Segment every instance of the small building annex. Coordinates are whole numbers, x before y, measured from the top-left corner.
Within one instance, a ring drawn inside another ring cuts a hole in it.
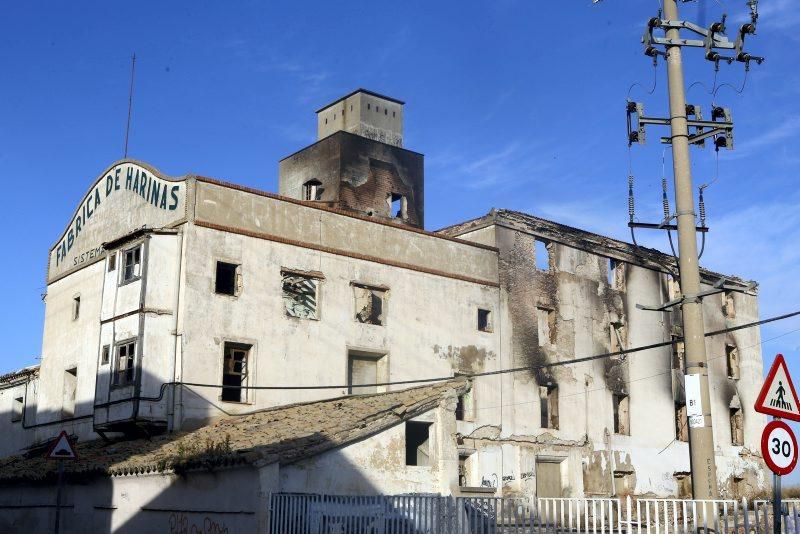
[[[487,215],[434,232],[424,229],[424,155],[404,148],[402,101],[359,89],[317,111],[318,141],[279,162],[279,195],[196,175],[168,177],[142,161],[115,161],[96,178],[49,253],[41,366],[0,379],[3,439],[0,454],[35,456],[64,428],[83,447],[130,448],[130,443],[181,443],[180,437],[291,405],[324,406],[305,430],[320,433],[341,415],[334,403],[399,395],[416,380],[474,375],[470,385],[447,386],[458,397],[415,431],[397,434],[408,443],[436,435],[441,444],[420,462],[448,469],[435,491],[456,494],[579,496],[638,494],[687,496],[689,468],[680,315],[639,310],[635,304],[667,302],[679,293],[672,256],[518,212],[492,209]],[[707,338],[719,485],[727,496],[748,496],[766,485],[757,444],[764,417],[751,410],[762,376],[759,330],[753,327]],[[707,330],[720,330],[759,319],[756,295],[725,291],[703,300]],[[419,474],[404,468],[391,491],[418,491]],[[709,287],[723,279],[734,286],[749,287],[743,279],[703,270],[702,282]],[[284,481],[292,491],[319,491],[296,470]],[[568,360],[608,352],[623,352],[613,357],[574,364]],[[625,349],[672,340],[674,344],[630,354]],[[4,487],[0,489],[1,505],[21,502]],[[222,492],[225,476],[212,477]],[[403,455],[385,459],[406,465]],[[520,367],[527,369],[512,373],[493,372]],[[114,457],[121,466],[136,460]],[[355,486],[338,491],[367,491]]]

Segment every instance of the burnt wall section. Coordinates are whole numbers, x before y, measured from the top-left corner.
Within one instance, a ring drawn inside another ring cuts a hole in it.
[[[343,131],[339,131],[312,145],[282,160],[279,164],[279,193],[288,197],[305,200],[317,200],[330,206],[400,223],[419,228],[424,228],[424,155]],[[314,180],[318,181],[322,190],[316,199],[308,198],[304,185]]]

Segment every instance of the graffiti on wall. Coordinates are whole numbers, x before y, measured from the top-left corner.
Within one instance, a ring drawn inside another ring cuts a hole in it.
[[[169,534],[230,534],[224,523],[219,523],[212,519],[206,516],[203,520],[201,525],[191,522],[187,514],[180,512],[175,512],[170,515],[169,522]]]

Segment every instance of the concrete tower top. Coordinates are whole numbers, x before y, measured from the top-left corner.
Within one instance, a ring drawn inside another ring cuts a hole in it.
[[[403,101],[363,89],[359,89],[317,110],[318,126],[318,141],[338,131],[346,131],[363,137],[399,147],[403,147]]]

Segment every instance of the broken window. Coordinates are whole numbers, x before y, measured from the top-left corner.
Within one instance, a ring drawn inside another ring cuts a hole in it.
[[[733,446],[744,446],[744,426],[743,415],[741,407],[730,409],[730,419],[731,441]]]
[[[303,196],[304,200],[311,201],[316,201],[321,200],[322,194],[324,190],[320,181],[313,179],[303,184]]]
[[[549,271],[551,267],[551,243],[542,240],[536,239],[534,245],[535,261],[537,269],[544,271]]]
[[[676,403],[675,408],[675,432],[676,440],[684,442],[688,442],[689,438],[689,433],[687,417],[687,412],[685,403]]]
[[[635,474],[630,471],[615,470],[613,473],[614,481],[614,487],[617,498],[633,494],[635,490]]]
[[[738,349],[735,345],[727,344],[725,346],[727,365],[727,376],[732,379],[740,379],[740,370]]]
[[[231,402],[247,402],[247,391],[243,386],[247,386],[248,366],[249,353],[252,346],[238,343],[230,343],[226,342],[224,346],[224,351],[221,400]]]
[[[135,341],[130,341],[117,346],[116,365],[114,375],[113,384],[117,386],[124,386],[133,383],[134,379],[134,369],[136,345]]]
[[[358,353],[350,353],[348,356],[348,393],[353,394],[366,394],[378,392],[379,372],[379,365],[385,356],[381,355],[373,355]]]
[[[489,310],[479,308],[477,318],[477,327],[479,331],[486,332],[492,332],[493,328],[491,318],[491,311]]]
[[[101,360],[101,364],[104,365],[108,364],[110,360],[110,345],[106,345],[102,347]]]
[[[672,368],[683,372],[685,368],[685,345],[683,341],[679,341],[680,337],[681,336],[673,335],[671,336],[672,342]]]
[[[431,423],[407,421],[405,429],[406,445],[406,465],[411,466],[426,466],[430,465],[430,455],[429,444]]]
[[[123,264],[122,283],[130,282],[139,278],[141,274],[141,246],[137,246],[125,251],[123,254]]]
[[[468,465],[469,455],[459,455],[458,473],[459,479],[459,487],[470,487],[470,483],[469,470]]]
[[[679,282],[676,278],[671,275],[667,275],[667,287],[668,297],[669,301],[678,299],[680,297],[681,293]]]
[[[457,421],[469,421],[473,419],[474,402],[472,393],[472,389],[459,396],[457,400],[455,415]]]
[[[542,307],[537,307],[537,325],[539,346],[555,344],[556,339],[555,322],[555,315],[554,310]]]
[[[234,296],[238,296],[241,283],[241,269],[240,265],[220,261],[216,261],[215,293],[220,294]]]
[[[731,319],[735,318],[736,314],[735,310],[734,297],[734,293],[730,291],[725,291],[722,295],[723,302],[722,309],[724,316]]]
[[[317,289],[318,281],[316,278],[291,272],[282,272],[282,288],[284,305],[288,316],[315,320],[318,319],[317,310]]]
[[[624,336],[625,332],[623,323],[619,322],[612,322],[610,325],[610,351],[613,353],[624,351],[625,345]]]
[[[624,262],[613,259],[609,259],[608,266],[608,283],[609,287],[619,290],[624,289]]]
[[[687,472],[675,472],[674,475],[676,483],[676,491],[678,499],[690,499],[692,496],[691,475]]]
[[[77,320],[80,315],[80,309],[81,299],[80,295],[73,296],[72,309],[72,319]]]
[[[110,272],[114,271],[116,268],[116,261],[117,257],[116,252],[109,252],[108,255],[108,264],[107,271]]]
[[[559,429],[558,402],[558,387],[554,385],[539,386],[540,396],[541,419],[540,424],[541,428],[555,429]]]
[[[407,200],[405,196],[397,193],[391,193],[387,195],[387,204],[389,205],[390,217],[394,218],[407,219]]]
[[[64,371],[64,383],[62,407],[62,416],[66,418],[74,417],[75,411],[75,405],[77,386],[77,368],[73,367]]]
[[[629,395],[614,394],[613,397],[613,412],[614,434],[630,435]]]
[[[367,324],[380,325],[384,325],[384,309],[386,290],[382,288],[371,287],[354,283],[355,317],[356,321]]]
[[[22,421],[23,417],[24,401],[24,397],[17,397],[13,399],[12,403],[11,422],[15,422]]]

